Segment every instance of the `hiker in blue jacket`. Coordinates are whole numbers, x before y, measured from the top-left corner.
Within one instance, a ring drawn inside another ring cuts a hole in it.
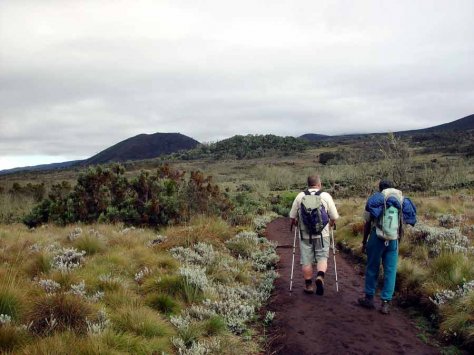
[[[374,303],[374,298],[379,274],[380,262],[382,261],[384,277],[382,289],[380,295],[382,302],[380,310],[382,314],[390,314],[390,304],[394,292],[396,277],[398,257],[398,243],[403,233],[402,226],[402,222],[412,224],[416,223],[416,208],[408,198],[404,199],[401,192],[393,187],[391,182],[383,179],[379,184],[379,193],[374,194],[368,199],[365,210],[364,215],[365,222],[362,246],[362,251],[367,253],[367,263],[365,277],[365,297],[359,298],[358,303],[362,306],[369,309],[375,308]]]

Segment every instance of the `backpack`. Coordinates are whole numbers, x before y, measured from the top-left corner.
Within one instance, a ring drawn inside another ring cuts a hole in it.
[[[329,222],[329,216],[322,202],[321,195],[322,191],[318,191],[314,194],[311,194],[308,189],[304,191],[305,194],[301,200],[300,211],[300,230],[305,230],[309,235],[312,242],[312,235],[321,235],[323,230]],[[301,238],[303,238],[303,234],[301,232]]]
[[[400,229],[402,221],[402,216],[403,196],[401,191],[393,188],[389,188],[382,191],[384,198],[384,202],[382,214],[380,216],[376,221],[376,233],[378,237],[384,240],[397,240],[400,235]],[[399,208],[393,204],[398,201]],[[387,202],[391,199],[390,203]]]

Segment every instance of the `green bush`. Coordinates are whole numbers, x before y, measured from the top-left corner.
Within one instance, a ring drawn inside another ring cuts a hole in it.
[[[119,164],[109,169],[99,167],[91,168],[80,174],[75,187],[69,193],[63,185],[54,185],[48,199],[44,200],[31,211],[23,220],[24,224],[31,228],[47,222],[53,222],[62,225],[75,222],[93,223],[99,220],[103,222],[123,222],[129,225],[140,225],[157,226],[189,221],[190,217],[197,214],[219,215],[223,217],[227,217],[232,208],[230,201],[221,193],[217,185],[213,184],[210,176],[204,176],[200,171],[193,171],[186,180],[184,172],[172,170],[166,165],[159,167],[154,175],[147,171],[141,171],[138,176],[129,181],[124,175],[125,171]]]

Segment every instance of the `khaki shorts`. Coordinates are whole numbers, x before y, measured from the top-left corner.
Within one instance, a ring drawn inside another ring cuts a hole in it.
[[[322,261],[327,261],[329,254],[330,240],[329,236],[323,236],[323,247],[321,243],[321,238],[321,236],[313,237],[314,248],[308,239],[300,239],[300,265],[306,265],[315,264]]]

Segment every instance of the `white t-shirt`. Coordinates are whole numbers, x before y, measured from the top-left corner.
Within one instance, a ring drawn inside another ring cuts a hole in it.
[[[339,215],[332,197],[328,192],[322,192],[320,196],[322,203],[326,210],[331,220],[337,220],[339,217]],[[302,199],[305,194],[304,192],[300,192],[296,197],[293,203],[289,216],[291,218],[298,218],[298,212],[300,208]],[[324,229],[321,236],[325,237],[329,236],[329,223]],[[315,188],[310,188],[308,192],[316,192],[320,190]]]

